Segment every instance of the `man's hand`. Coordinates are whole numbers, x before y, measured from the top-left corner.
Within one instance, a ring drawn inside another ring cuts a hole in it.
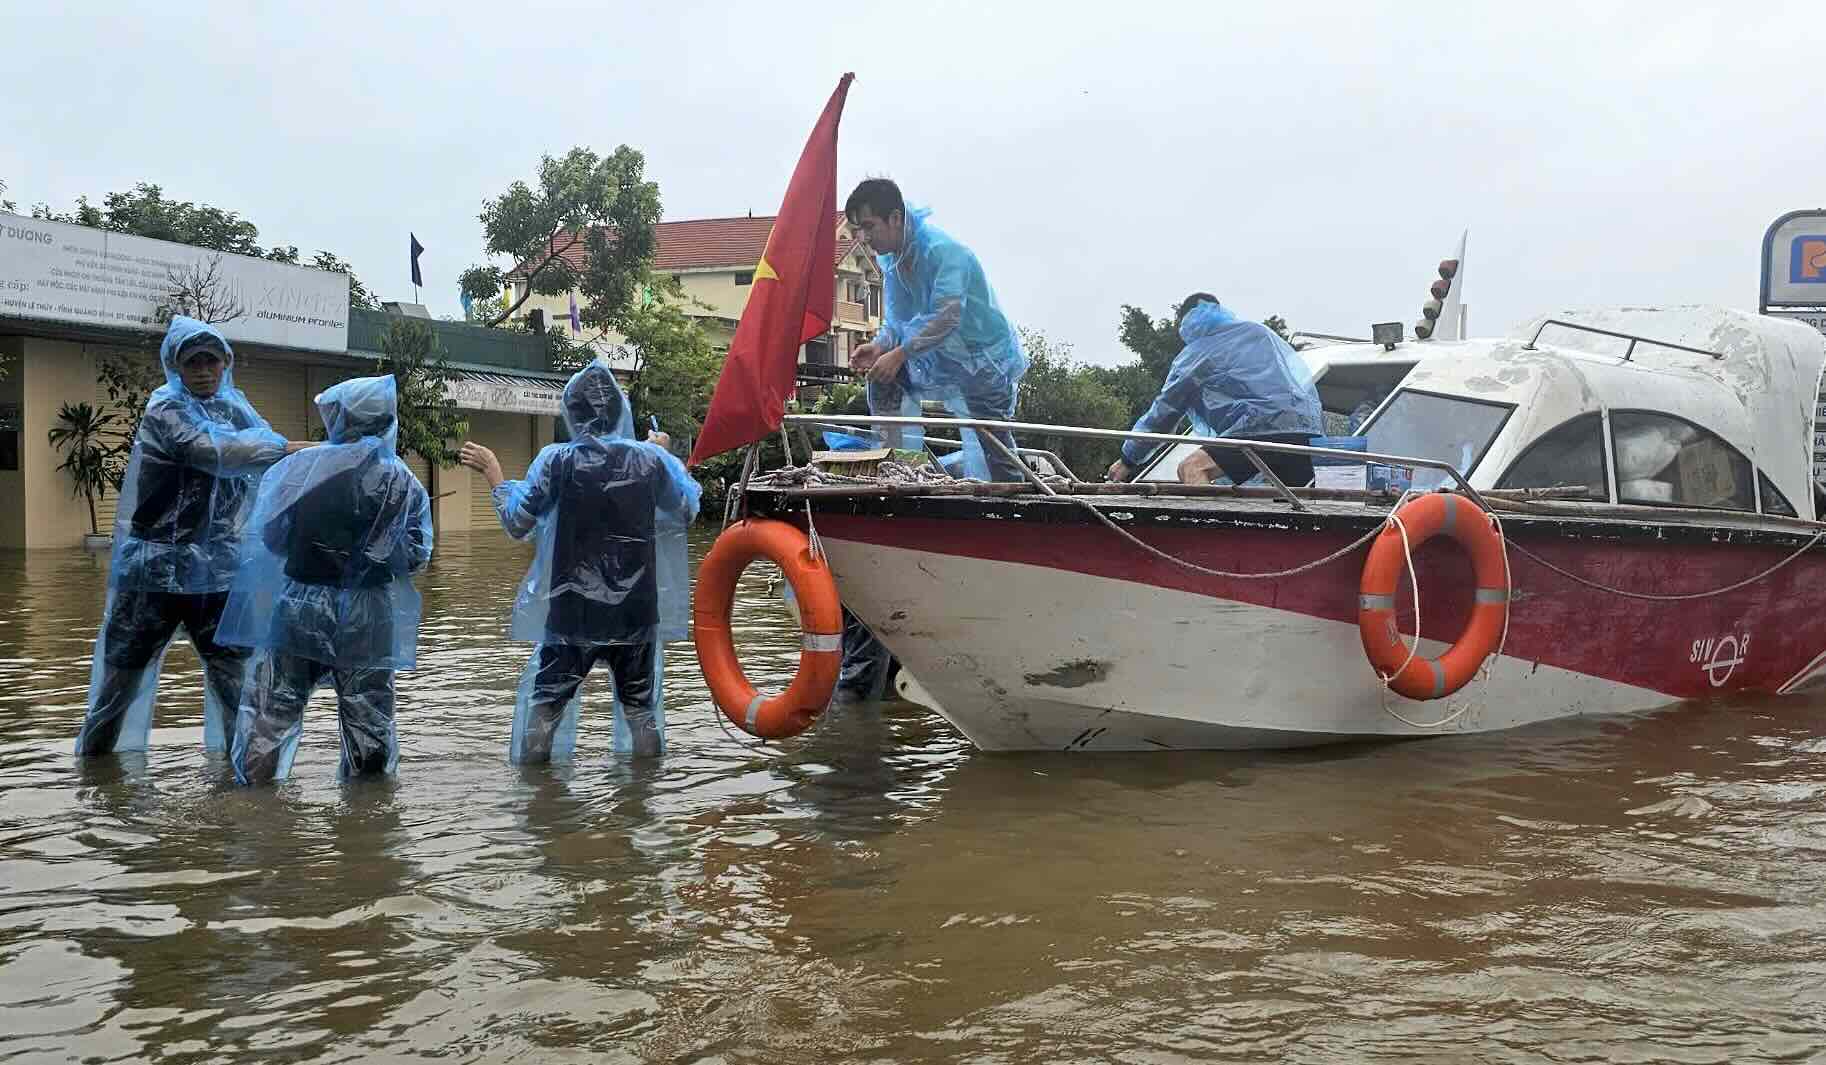
[[[907,358],[905,350],[898,347],[875,359],[868,372],[869,381],[884,385],[892,382]]]
[[[315,446],[317,442],[306,440],[289,440],[285,446],[285,453],[289,455],[308,448]]]
[[[652,430],[647,437],[647,442],[655,444],[664,449],[670,450],[671,440],[669,434],[658,430]]]
[[[1106,480],[1110,482],[1128,482],[1134,475],[1134,469],[1128,465],[1124,459],[1119,458],[1111,464],[1106,473]]]
[[[488,481],[491,488],[498,486],[506,480],[497,457],[492,451],[484,446],[470,442],[465,442],[459,452],[459,461],[464,465],[482,474]]]
[[[850,366],[856,370],[867,370],[872,366],[881,353],[879,347],[872,342],[868,342],[854,349],[850,356]]]

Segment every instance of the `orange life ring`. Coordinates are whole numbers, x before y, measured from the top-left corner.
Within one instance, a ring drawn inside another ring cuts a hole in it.
[[[761,739],[781,739],[803,732],[829,703],[840,673],[843,619],[836,585],[825,559],[813,555],[806,533],[779,520],[749,519],[725,529],[700,565],[693,603],[693,638],[701,667],[716,705],[736,726]],[[746,677],[737,657],[729,624],[737,582],[748,564],[764,557],[781,567],[798,601],[802,627],[802,650],[798,671],[785,691],[770,698],[759,693]]]
[[[1476,506],[1450,493],[1433,493],[1408,501],[1394,515],[1405,526],[1411,550],[1437,535],[1447,535],[1466,549],[1474,568],[1476,587],[1471,619],[1463,635],[1437,659],[1413,654],[1397,629],[1395,595],[1406,567],[1402,533],[1392,522],[1372,544],[1360,581],[1359,626],[1364,652],[1379,676],[1388,678],[1391,689],[1413,700],[1429,700],[1451,695],[1469,683],[1488,656],[1500,647],[1510,597],[1503,541],[1491,520]]]

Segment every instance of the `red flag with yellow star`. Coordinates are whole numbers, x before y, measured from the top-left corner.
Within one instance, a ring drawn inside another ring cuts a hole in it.
[[[786,402],[794,390],[799,347],[829,331],[833,314],[837,199],[836,160],[838,126],[853,74],[844,74],[810,136],[792,176],[753,278],[753,286],[713,395],[709,412],[689,460],[693,464],[761,439],[780,428]]]

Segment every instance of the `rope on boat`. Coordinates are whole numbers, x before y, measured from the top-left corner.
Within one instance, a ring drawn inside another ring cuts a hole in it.
[[[1386,522],[1379,524],[1359,539],[1323,558],[1286,570],[1263,572],[1235,572],[1212,569],[1171,555],[1146,543],[1116,523],[1087,498],[1078,496],[1064,496],[1084,509],[1106,527],[1134,546],[1161,560],[1204,575],[1237,580],[1273,579],[1294,576],[1316,569],[1358,550],[1379,535],[1386,526]],[[834,473],[811,466],[791,467],[774,471],[770,478],[772,486],[870,486],[886,482],[900,484],[946,483],[957,480],[935,466],[914,466],[893,462],[882,462],[873,477]],[[1395,503],[1397,507],[1407,499],[1405,495]],[[1055,477],[1062,484],[1067,479]]]
[[[968,479],[954,478],[936,466],[924,465],[917,466],[885,460],[877,468],[876,474],[869,476],[838,473],[811,466],[790,466],[773,471],[769,476],[769,486],[774,487],[827,486],[842,487],[846,486],[863,487],[877,486],[883,483],[906,484],[966,483]]]
[[[1388,521],[1380,523],[1362,537],[1327,556],[1305,564],[1285,570],[1264,572],[1233,572],[1211,569],[1173,556],[1146,543],[1110,519],[1090,501],[1082,497],[1067,497],[1084,508],[1101,523],[1127,541],[1145,552],[1162,560],[1198,573],[1228,579],[1245,580],[1282,578],[1306,573],[1346,556],[1368,544],[1386,528]],[[1408,497],[1404,495],[1397,505]]]
[[[1674,594],[1662,594],[1635,592],[1605,586],[1564,569],[1517,545],[1514,550],[1539,565],[1571,581],[1595,590],[1631,599],[1662,602],[1693,601],[1722,595],[1766,579],[1793,562],[1826,539],[1826,530],[1822,530],[1789,555],[1762,572],[1731,584],[1710,591]]]
[[[1389,705],[1387,697],[1393,677],[1400,674],[1418,653],[1421,627],[1418,582],[1408,532],[1396,513],[1412,494],[1411,490],[1398,499],[1385,520],[1356,541],[1322,558],[1285,570],[1250,573],[1216,570],[1179,558],[1146,543],[1113,521],[1089,499],[1073,495],[1065,496],[1118,536],[1151,556],[1188,570],[1223,579],[1244,580],[1277,579],[1308,573],[1359,550],[1393,524],[1401,535],[1406,566],[1414,598],[1415,634],[1407,660],[1391,675],[1381,675],[1380,705],[1386,714],[1415,729],[1436,730],[1452,723],[1477,706],[1468,697],[1440,719],[1428,722],[1412,720]],[[1722,587],[1703,592],[1667,594],[1635,592],[1607,586],[1571,572],[1508,540],[1499,514],[1485,510],[1503,546],[1504,584],[1513,594],[1514,584],[1509,554],[1511,548],[1533,562],[1577,584],[1628,599],[1661,602],[1695,601],[1727,594],[1772,577],[1826,539],[1826,530],[1821,530],[1787,556],[1760,573]],[[808,465],[775,472],[775,483],[793,484],[868,485],[885,481],[904,484],[934,483],[955,480],[938,468],[883,462],[874,478],[831,473]],[[1480,667],[1477,682],[1487,682],[1506,646],[1513,601],[1505,607],[1503,629],[1497,648]],[[811,507],[807,499],[807,516],[810,523]]]

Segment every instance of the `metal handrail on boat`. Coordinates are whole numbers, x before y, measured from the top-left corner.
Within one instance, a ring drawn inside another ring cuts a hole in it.
[[[1067,478],[1077,483],[1084,483],[1060,456],[1048,449],[1016,446],[1017,455],[1044,457],[1055,469],[1063,471]],[[818,428],[851,429],[852,425],[840,425],[828,420],[831,416],[816,415],[817,421],[806,422],[797,420],[803,416],[793,416],[794,427],[799,430],[808,451],[814,451],[803,431],[807,427]],[[924,443],[929,446],[936,445],[948,451],[963,448],[963,441],[929,435],[924,437]],[[937,419],[942,424],[954,423],[954,418]]]
[[[1726,357],[1724,353],[1663,341],[1637,335],[1604,329],[1584,324],[1554,319],[1549,319],[1540,324],[1524,349],[1535,350],[1541,333],[1549,326],[1558,326],[1576,331],[1586,332],[1629,341],[1629,345],[1624,354],[1622,361],[1630,363],[1636,343],[1642,343],[1707,356],[1715,360],[1722,360]]]
[[[1289,343],[1304,338],[1318,339],[1342,343],[1359,344],[1368,344],[1373,343],[1372,339],[1305,331],[1294,331],[1289,336]]]
[[[785,415],[785,421],[796,426],[821,422],[847,427],[883,425],[916,426],[942,425],[982,430],[1043,434],[1105,440],[1136,440],[1149,443],[1213,445],[1243,452],[1281,496],[1297,509],[1306,509],[1292,490],[1269,471],[1256,452],[1331,458],[1353,463],[1376,464],[1435,470],[1446,474],[1457,484],[1457,489],[1487,512],[1493,508],[1451,462],[1369,452],[1236,438],[1165,434],[971,418],[933,418],[898,416],[830,415]],[[988,431],[980,437],[1020,465],[1025,475],[1046,495],[1057,494]]]

